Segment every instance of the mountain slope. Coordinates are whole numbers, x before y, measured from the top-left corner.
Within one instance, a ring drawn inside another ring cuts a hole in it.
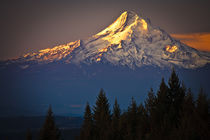
[[[21,115],[43,115],[50,104],[53,106],[53,110],[59,115],[78,114],[82,114],[87,101],[93,104],[100,88],[104,88],[110,100],[111,105],[116,97],[124,109],[132,96],[139,102],[145,100],[148,90],[152,87],[156,92],[162,77],[167,80],[171,72],[170,67],[175,66],[177,72],[180,77],[180,80],[185,82],[186,87],[191,87],[195,94],[201,85],[208,93],[210,90],[209,82],[210,76],[210,64],[206,64],[210,62],[210,54],[207,52],[202,52],[187,46],[174,39],[161,29],[152,25],[149,20],[132,12],[124,12],[115,22],[99,33],[87,39],[71,42],[67,44],[45,49],[34,53],[27,54],[16,59],[0,62],[0,116]]]
[[[126,11],[119,16],[116,21],[102,31],[95,35],[87,39],[83,40],[79,40],[63,45],[57,46],[53,48],[48,48],[35,53],[30,53],[23,56],[11,62],[14,63],[24,64],[20,67],[26,68],[31,65],[24,65],[25,62],[43,63],[58,62],[70,63],[79,65],[81,64],[104,63],[110,63],[114,65],[127,66],[134,69],[140,67],[153,65],[151,66],[166,67],[177,66],[183,68],[194,68],[201,67],[210,62],[210,54],[206,52],[202,52],[192,48],[174,39],[164,31],[161,29],[152,25],[149,20],[140,16],[133,12]]]

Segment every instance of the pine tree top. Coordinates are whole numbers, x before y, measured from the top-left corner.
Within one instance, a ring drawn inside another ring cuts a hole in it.
[[[119,105],[117,101],[117,99],[115,99],[115,102],[113,108],[113,113],[112,118],[116,118],[119,119],[121,114],[121,111]]]
[[[44,124],[40,131],[40,140],[59,140],[60,138],[60,132],[58,128],[56,127],[53,115],[52,108],[50,105],[46,116],[46,118]]]
[[[93,116],[95,121],[110,121],[111,117],[110,110],[110,106],[107,98],[103,89],[101,89],[97,98],[96,103],[96,104],[93,109],[94,113]]]
[[[84,121],[90,122],[91,124],[92,120],[92,115],[90,106],[88,102],[87,103],[85,109],[84,117]]]
[[[180,82],[178,76],[175,71],[175,69],[173,69],[171,75],[169,79],[168,84],[171,90],[175,90],[180,88]]]

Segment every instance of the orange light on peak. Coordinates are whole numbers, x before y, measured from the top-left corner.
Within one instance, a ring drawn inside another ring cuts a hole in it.
[[[23,55],[24,58],[30,56],[30,53],[26,53],[28,54]]]
[[[109,50],[106,48],[101,48],[103,49],[98,49],[99,52],[107,52]]]
[[[99,53],[107,52],[109,50],[107,49],[111,47],[112,46],[107,46],[107,47],[99,49],[98,50]]]
[[[97,62],[102,60],[100,59],[102,58],[97,58],[96,60]]]
[[[141,22],[144,30],[147,30],[148,26],[146,21],[143,19],[141,19]]]
[[[46,49],[41,50],[38,52],[42,53],[46,53],[50,51],[52,49],[48,48]]]
[[[175,52],[178,48],[178,47],[174,45],[174,46],[167,45],[166,47],[166,51],[171,53]]]

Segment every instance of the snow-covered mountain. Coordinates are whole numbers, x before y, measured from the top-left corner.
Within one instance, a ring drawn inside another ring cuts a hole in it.
[[[115,22],[99,33],[87,39],[71,42],[67,44],[41,50],[37,52],[26,54],[16,59],[0,62],[0,105],[1,115],[34,114],[40,115],[40,111],[45,111],[46,105],[52,104],[55,112],[59,114],[82,114],[84,105],[88,101],[93,104],[100,88],[104,88],[110,98],[112,104],[116,97],[123,108],[127,107],[127,104],[132,96],[140,102],[145,99],[148,91],[151,87],[157,89],[163,76],[167,80],[171,71],[170,67],[173,66],[182,80],[186,83],[186,87],[191,87],[193,92],[197,93],[199,86],[203,87],[206,91],[210,91],[209,81],[210,77],[210,61],[210,53],[206,52],[202,52],[187,46],[174,39],[161,29],[152,25],[148,19],[133,12],[124,12]]]
[[[79,65],[82,64],[105,63],[109,63],[114,65],[127,66],[133,68],[153,65],[151,66],[166,67],[177,66],[181,68],[194,68],[201,67],[210,62],[210,53],[204,52],[199,51],[184,44],[174,39],[168,34],[163,30],[158,27],[153,26],[148,18],[143,18],[143,16],[139,16],[135,13],[131,11],[125,11],[118,17],[116,21],[102,31],[85,40],[79,40],[63,45],[57,46],[53,48],[49,48],[33,53],[29,53],[24,55],[17,59],[12,61],[12,63],[16,63],[23,64],[21,68],[26,68],[31,65],[24,65],[25,62],[33,62],[37,64],[44,63],[48,63],[60,61],[66,63],[70,63]]]

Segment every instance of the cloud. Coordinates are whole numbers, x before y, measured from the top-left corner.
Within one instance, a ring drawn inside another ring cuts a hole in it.
[[[190,34],[171,34],[171,36],[179,40],[183,43],[189,46],[199,50],[206,51],[210,51],[210,33],[194,33]]]

